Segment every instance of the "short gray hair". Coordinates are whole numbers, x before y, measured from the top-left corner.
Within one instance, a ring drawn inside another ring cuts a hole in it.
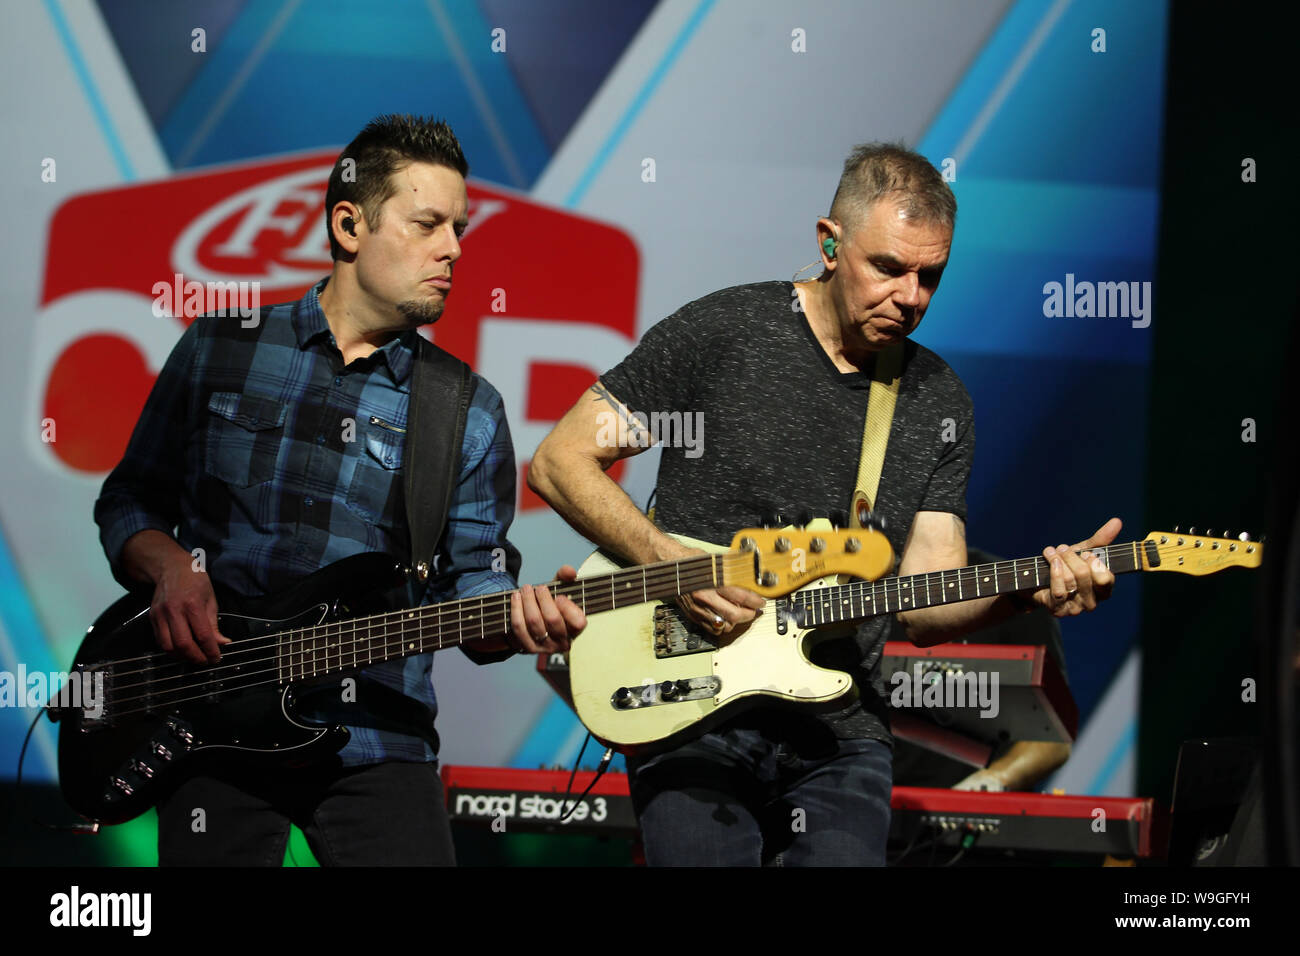
[[[865,217],[872,205],[883,199],[897,201],[906,217],[952,230],[955,225],[957,204],[952,190],[939,172],[925,157],[901,144],[872,142],[854,147],[847,158],[830,210],[831,218],[838,219],[847,231]]]

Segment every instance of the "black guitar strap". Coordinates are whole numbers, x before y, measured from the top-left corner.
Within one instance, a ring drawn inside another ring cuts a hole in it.
[[[458,480],[467,413],[474,390],[469,366],[417,334],[417,348],[412,370],[403,467],[403,486],[410,551],[410,564],[417,585],[405,596],[419,601],[433,569],[435,556],[447,523],[452,495]],[[417,735],[429,741],[435,753],[439,751],[439,738],[428,709],[395,689],[363,677],[357,688],[357,702],[370,712],[372,727]]]
[[[469,405],[474,391],[469,366],[417,334],[416,358],[413,365],[403,469],[404,489],[410,544],[411,566],[421,586],[427,582],[434,566],[434,558],[448,519],[451,500],[460,473],[461,453]]]

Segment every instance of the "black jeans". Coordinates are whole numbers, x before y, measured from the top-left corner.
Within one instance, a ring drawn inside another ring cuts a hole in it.
[[[316,859],[324,866],[408,865],[456,865],[444,796],[436,764],[393,761],[347,769],[330,763],[301,769],[242,767],[193,776],[183,781],[157,805],[159,866],[281,866],[291,823],[301,828]]]

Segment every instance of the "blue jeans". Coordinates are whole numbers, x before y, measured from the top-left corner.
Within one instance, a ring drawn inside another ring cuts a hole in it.
[[[829,735],[787,734],[748,727],[734,727],[700,737],[675,750],[645,759],[629,758],[632,796],[641,828],[647,863],[652,866],[883,866],[890,821],[892,754],[887,744],[873,739],[838,740]]]

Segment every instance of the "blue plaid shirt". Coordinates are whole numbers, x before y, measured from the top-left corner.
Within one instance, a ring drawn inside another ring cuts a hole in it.
[[[174,535],[184,549],[202,548],[211,579],[238,594],[255,597],[283,590],[302,577],[352,554],[380,551],[408,558],[404,521],[402,467],[416,332],[408,331],[345,368],[317,298],[327,278],[296,302],[272,306],[253,328],[244,328],[239,317],[200,317],[187,328],[161,371],[120,463],[106,479],[94,512],[115,578],[128,587],[140,586],[126,577],[119,562],[126,539],[147,528]],[[505,536],[513,517],[516,481],[514,454],[500,394],[477,375],[463,439],[461,469],[435,571],[419,601],[429,603],[515,588],[521,558]],[[386,760],[433,761],[437,744],[414,732],[409,718],[431,730],[437,706],[431,679],[432,653],[379,664],[361,671],[356,703],[345,704],[339,686],[308,699],[331,701],[314,713],[343,722],[353,735],[339,755],[347,767]],[[479,663],[508,657],[507,653],[469,655]],[[364,689],[382,684],[380,707]]]

